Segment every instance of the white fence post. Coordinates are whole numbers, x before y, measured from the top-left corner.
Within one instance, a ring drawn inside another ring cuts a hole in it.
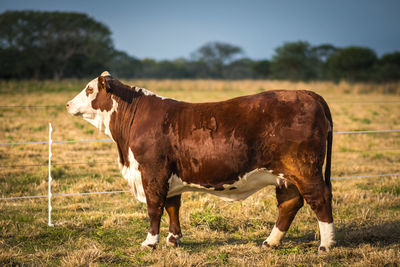
[[[51,199],[52,194],[51,191],[51,183],[52,179],[51,174],[51,159],[52,155],[51,148],[52,140],[51,136],[52,132],[52,127],[50,122],[49,124],[49,150],[48,169],[48,226],[54,226],[51,221],[51,210],[52,212]]]

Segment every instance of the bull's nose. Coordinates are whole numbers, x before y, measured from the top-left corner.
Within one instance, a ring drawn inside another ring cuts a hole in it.
[[[68,110],[70,106],[70,105],[69,101],[67,104],[66,102],[66,109]]]

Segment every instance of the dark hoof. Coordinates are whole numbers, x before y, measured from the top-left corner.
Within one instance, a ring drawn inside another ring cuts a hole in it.
[[[323,254],[329,252],[329,248],[328,250],[325,246],[320,246],[318,252],[320,253],[318,254]]]
[[[178,247],[179,246],[179,242],[174,241],[176,242],[171,242],[171,240],[168,240],[166,243],[167,246],[172,247]]]
[[[270,244],[268,242],[264,241],[261,245],[260,248],[263,249],[267,249],[271,248]]]
[[[171,234],[169,234],[166,241],[167,246],[174,247],[178,247],[180,243],[180,239],[182,236],[182,234],[175,235]]]

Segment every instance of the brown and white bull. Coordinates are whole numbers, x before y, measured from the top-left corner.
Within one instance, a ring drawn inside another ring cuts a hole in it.
[[[128,180],[134,194],[139,201],[147,203],[150,227],[147,237],[141,246],[154,248],[159,241],[160,220],[165,207],[170,219],[170,224],[167,245],[177,245],[182,235],[179,220],[179,211],[182,193],[188,191],[208,192],[229,201],[243,200],[267,185],[275,185],[279,212],[278,219],[269,236],[262,244],[267,247],[279,245],[297,212],[303,205],[304,198],[318,217],[321,240],[319,251],[328,251],[335,242],[331,200],[332,196],[330,178],[332,135],[332,121],[329,108],[321,96],[309,91],[269,91],[253,95],[234,98],[226,101],[205,103],[190,103],[162,97],[142,88],[127,86],[112,77],[108,72],[103,72],[101,76],[89,82],[85,89],[66,105],[69,114],[81,116],[113,139],[117,146],[119,154],[119,164],[124,178]],[[326,154],[325,178],[323,174],[323,166]]]

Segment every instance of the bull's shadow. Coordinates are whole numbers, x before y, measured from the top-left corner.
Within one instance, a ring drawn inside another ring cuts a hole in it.
[[[393,221],[389,221],[385,222],[377,223],[373,225],[363,226],[344,226],[340,227],[337,231],[338,246],[349,247],[354,247],[358,246],[362,244],[371,244],[375,246],[382,247],[393,244],[400,244],[400,220]]]
[[[337,244],[336,247],[356,247],[362,244],[371,244],[378,247],[384,247],[393,244],[400,244],[400,220],[384,222],[366,226],[351,226],[339,225],[336,229]],[[199,242],[191,240],[182,239],[181,247],[196,250],[212,245],[220,246],[228,244],[246,244],[250,242],[256,242],[257,245],[261,245],[270,232],[265,233],[265,238],[256,238],[256,239],[248,237],[236,238],[230,238],[222,240],[214,239],[216,240],[208,240],[203,242]],[[306,233],[298,237],[290,237],[292,236],[285,237],[280,247],[288,247],[295,246],[308,247],[315,246],[314,244],[310,244],[310,242],[316,241],[315,236],[315,232],[309,231]]]

